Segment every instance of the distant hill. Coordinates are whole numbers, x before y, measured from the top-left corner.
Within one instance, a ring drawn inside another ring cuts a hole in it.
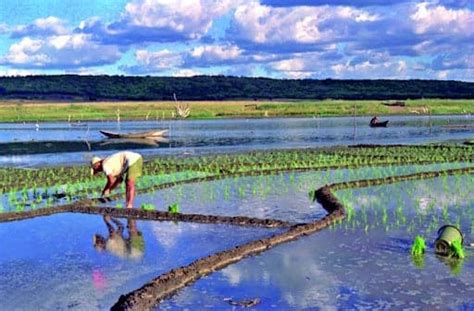
[[[112,76],[46,75],[42,76],[12,77],[0,77],[0,99],[62,100],[88,100],[92,101],[113,100],[172,100],[175,92],[179,100],[220,100],[243,99],[394,99],[438,98],[451,99],[474,99],[474,83],[470,82],[427,80],[335,80],[331,79],[321,80],[292,80],[219,76],[173,77],[146,77]]]

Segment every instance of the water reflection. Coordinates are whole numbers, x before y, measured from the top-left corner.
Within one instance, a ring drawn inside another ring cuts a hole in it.
[[[472,178],[469,174],[418,181],[403,182],[390,185],[337,191],[336,196],[353,210],[352,219],[348,218],[340,224],[308,237],[272,249],[260,255],[246,259],[200,280],[160,305],[160,309],[192,309],[199,305],[208,305],[215,309],[227,309],[225,298],[240,299],[258,296],[262,303],[256,306],[255,310],[324,309],[338,310],[407,309],[427,310],[440,309],[471,310],[474,294],[474,272],[473,249],[466,247],[466,256],[464,260],[435,256],[432,241],[437,237],[436,231],[442,223],[454,223],[458,220],[467,240],[474,239],[473,210]],[[410,247],[416,235],[423,235],[428,242],[425,254],[419,257],[411,256]],[[426,215],[417,202],[428,194],[436,203]]]
[[[116,122],[89,122],[87,127],[72,126],[68,123],[41,123],[39,131],[35,131],[31,124],[0,124],[0,166],[29,166],[73,164],[82,164],[81,160],[89,150],[84,142],[88,141],[94,154],[108,150],[138,150],[146,156],[167,155],[231,153],[267,149],[303,148],[355,144],[414,144],[451,141],[463,141],[471,138],[474,130],[472,116],[434,116],[430,118],[423,116],[390,116],[390,124],[388,128],[372,128],[368,126],[369,117],[315,118],[228,119],[224,120],[154,121],[128,121],[120,123],[121,129],[117,128]],[[158,128],[169,129],[169,141],[158,141],[159,149],[154,142],[104,140],[99,130],[135,132],[151,130]],[[42,153],[48,153],[55,161],[47,161]],[[38,152],[31,152],[37,147]]]
[[[108,231],[108,238],[96,233],[93,237],[94,248],[98,251],[106,251],[118,257],[129,259],[138,259],[142,258],[144,254],[145,244],[142,232],[137,229],[136,219],[127,218],[127,230],[128,236],[124,236],[124,225],[119,220],[108,215],[104,215],[103,219]]]

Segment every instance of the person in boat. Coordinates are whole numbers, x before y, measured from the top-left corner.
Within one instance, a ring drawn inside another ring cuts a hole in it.
[[[126,197],[126,208],[133,208],[133,204],[135,196],[135,182],[142,174],[143,159],[141,155],[137,153],[129,151],[122,151],[113,154],[103,159],[94,155],[91,161],[91,174],[95,175],[100,172],[104,172],[107,178],[106,184],[101,194],[102,198],[107,198],[111,192],[113,190],[123,181],[125,181]]]
[[[108,238],[96,233],[93,237],[94,248],[98,251],[107,251],[118,257],[136,259],[143,257],[145,245],[142,232],[137,229],[136,220],[128,218],[127,223],[128,237],[125,237],[124,232],[124,225],[118,220],[106,214],[103,219],[108,229]]]
[[[374,116],[370,121],[370,125],[374,125],[378,123],[379,122],[379,118],[378,120],[377,116]]]

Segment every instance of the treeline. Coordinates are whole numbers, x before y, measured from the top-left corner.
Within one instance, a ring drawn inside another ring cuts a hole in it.
[[[41,76],[11,77],[0,77],[0,99],[62,100],[85,100],[92,101],[115,100],[172,100],[174,92],[180,100],[190,100],[271,99],[406,99],[431,98],[468,99],[474,98],[474,83],[470,82],[427,80],[336,80],[332,79],[318,80],[286,80],[263,78],[254,78],[219,76],[173,77],[146,77],[112,76],[45,75]]]

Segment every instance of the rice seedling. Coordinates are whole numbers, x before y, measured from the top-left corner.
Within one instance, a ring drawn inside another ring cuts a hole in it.
[[[169,206],[168,207],[168,212],[174,214],[178,214],[180,211],[180,207],[178,203],[174,203]]]
[[[141,209],[146,210],[152,211],[157,209],[155,207],[153,204],[149,203],[144,203],[141,205]]]
[[[426,246],[425,239],[422,237],[424,236],[417,235],[415,238],[411,248],[411,254],[415,256],[424,254],[425,252]]]
[[[462,259],[465,257],[463,248],[462,243],[460,239],[455,239],[457,240],[452,241],[450,245],[451,256],[455,258]]]

